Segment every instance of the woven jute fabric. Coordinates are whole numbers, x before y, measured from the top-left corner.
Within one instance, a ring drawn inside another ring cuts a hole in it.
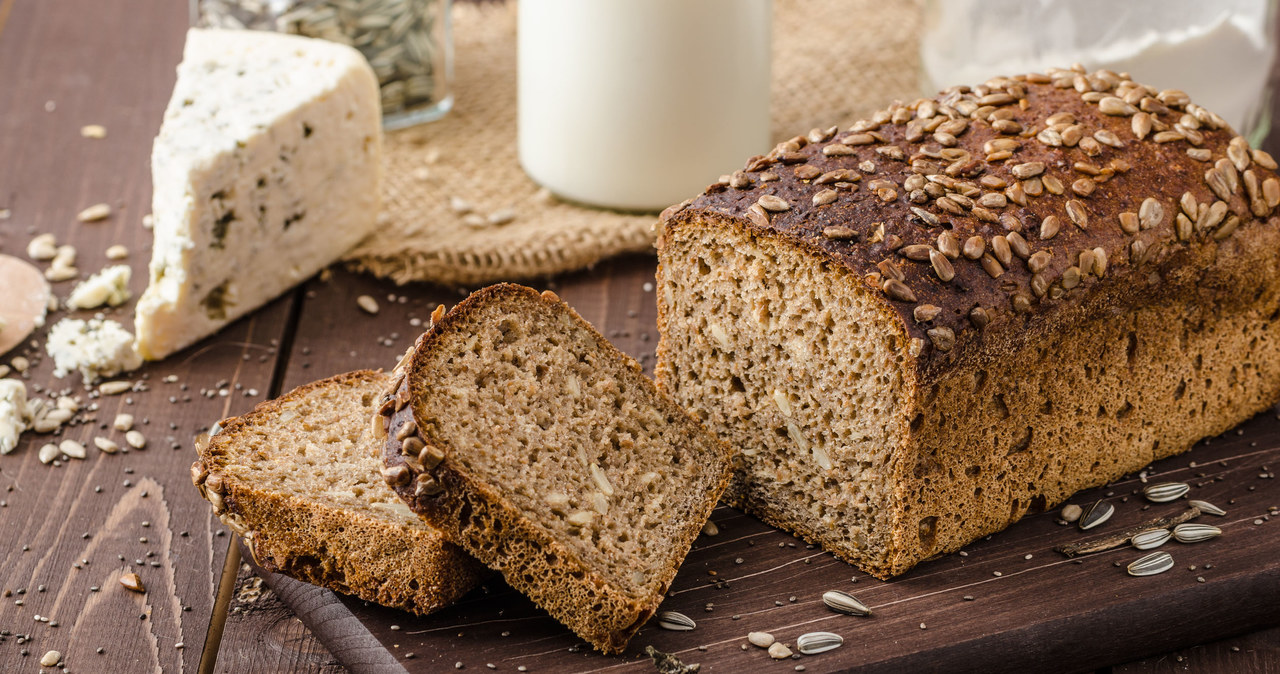
[[[353,268],[402,283],[419,280],[462,286],[541,276],[582,268],[620,253],[651,250],[656,214],[626,214],[560,202],[526,176],[518,163],[516,131],[516,7],[514,2],[454,5],[456,107],[441,120],[387,135],[383,222],[377,233],[347,256]],[[894,100],[911,100],[918,96],[920,5],[912,0],[775,0],[773,52],[772,121],[775,141],[831,124],[845,125]]]

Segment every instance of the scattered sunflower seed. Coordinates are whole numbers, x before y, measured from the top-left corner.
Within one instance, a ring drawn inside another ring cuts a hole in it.
[[[1218,536],[1222,534],[1222,530],[1216,526],[1204,524],[1190,523],[1184,523],[1175,527],[1172,534],[1175,539],[1182,543],[1195,543],[1204,541]]]
[[[101,451],[108,454],[114,454],[118,452],[120,446],[116,442],[106,437],[100,436],[94,437],[94,445]]]
[[[122,413],[116,416],[113,422],[113,428],[118,431],[122,432],[126,432],[132,429],[134,421],[134,417],[130,414]]]
[[[1162,545],[1170,539],[1172,535],[1170,531],[1166,529],[1151,529],[1138,533],[1131,537],[1131,543],[1133,547],[1140,550],[1144,550],[1156,548]]]
[[[55,667],[62,658],[62,654],[56,650],[49,650],[40,658],[39,663],[42,667]]]
[[[1068,504],[1061,509],[1060,515],[1063,520],[1069,523],[1073,523],[1079,520],[1082,514],[1083,510],[1079,505],[1072,504]]]
[[[1114,513],[1115,508],[1112,504],[1104,500],[1099,500],[1088,507],[1082,514],[1079,519],[1078,525],[1081,530],[1087,530],[1095,527],[1107,521]]]
[[[108,381],[99,385],[99,393],[102,395],[118,395],[130,391],[133,385],[131,381]]]
[[[1198,508],[1203,513],[1216,516],[1226,516],[1226,511],[1211,503],[1201,500],[1190,500],[1188,503],[1189,506]]]
[[[1155,575],[1170,570],[1174,564],[1172,556],[1166,552],[1155,552],[1142,557],[1128,565],[1127,572],[1131,575],[1137,577]]]
[[[121,576],[119,581],[122,586],[131,591],[141,593],[145,593],[146,589],[140,577],[137,573],[128,573]]]
[[[78,222],[95,222],[105,219],[111,215],[111,207],[105,203],[99,203],[86,208],[78,213],[77,218]]]
[[[147,441],[144,435],[140,432],[136,430],[129,430],[125,436],[126,442],[132,447],[136,449],[142,449],[146,447]]]
[[[1143,488],[1143,492],[1146,498],[1152,502],[1161,503],[1172,501],[1177,499],[1188,493],[1190,486],[1185,483],[1179,483],[1172,482],[1150,485]]]
[[[791,657],[792,651],[784,644],[780,642],[776,642],[768,647],[768,653],[770,657],[776,660],[785,659]]]
[[[868,616],[872,615],[872,610],[850,594],[839,590],[832,590],[824,593],[822,597],[823,603],[830,609],[836,612],[857,616]]]
[[[807,655],[813,655],[832,650],[839,647],[843,644],[843,637],[830,632],[813,632],[804,634],[798,637],[796,643],[798,652]]]
[[[714,537],[720,533],[718,526],[712,521],[708,520],[702,528],[702,534],[707,536]]]
[[[379,313],[379,305],[375,298],[368,295],[361,295],[357,297],[356,301],[358,305],[362,310],[371,315]]]
[[[107,134],[105,127],[95,124],[83,126],[80,131],[83,138],[100,139],[105,138]]]
[[[658,624],[661,628],[674,631],[689,631],[696,628],[696,623],[689,617],[681,613],[673,611],[663,611],[658,614]]]
[[[775,638],[770,633],[764,632],[752,632],[748,634],[747,639],[751,644],[761,648],[767,648],[775,642]]]

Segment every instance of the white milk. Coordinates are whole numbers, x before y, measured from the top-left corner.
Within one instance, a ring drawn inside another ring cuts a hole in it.
[[[1101,68],[1130,73],[1135,81],[1161,89],[1174,88],[1186,91],[1193,101],[1220,115],[1240,132],[1251,132],[1266,101],[1266,83],[1274,52],[1268,0],[1125,0],[1074,0],[1063,2],[1038,0],[937,0],[929,4],[921,51],[927,94],[954,84],[975,84],[994,76],[1036,71],[1079,62],[1091,69]]]
[[[746,158],[769,150],[770,29],[771,0],[520,0],[518,21],[519,153],[523,168],[533,179],[561,197],[583,203],[627,210],[657,210],[695,195],[721,175],[740,168]]]

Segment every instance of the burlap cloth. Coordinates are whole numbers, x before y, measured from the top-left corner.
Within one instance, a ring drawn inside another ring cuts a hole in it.
[[[387,135],[383,227],[348,256],[354,268],[399,282],[420,281],[465,285],[546,275],[585,267],[616,254],[651,249],[655,216],[617,213],[559,202],[529,179],[519,166],[516,147],[516,7],[514,1],[500,4],[456,3],[454,8],[456,107],[442,120]],[[775,0],[773,59],[772,122],[776,141],[831,123],[844,125],[894,100],[918,97],[918,36],[921,20],[919,4],[913,0]]]

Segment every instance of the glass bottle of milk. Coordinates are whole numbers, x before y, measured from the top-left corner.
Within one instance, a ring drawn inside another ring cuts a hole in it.
[[[1066,67],[1078,62],[1089,68],[1128,72],[1135,81],[1161,89],[1174,88],[1186,91],[1193,101],[1222,116],[1238,131],[1257,144],[1268,131],[1268,78],[1275,51],[1275,0],[926,0],[921,56],[926,96],[953,84],[977,84],[994,76],[1041,71],[1051,66]]]
[[[518,12],[518,146],[521,165],[532,178],[558,196],[576,202],[624,210],[655,211],[695,195],[721,175],[737,170],[747,157],[769,151],[771,0],[520,0]]]

